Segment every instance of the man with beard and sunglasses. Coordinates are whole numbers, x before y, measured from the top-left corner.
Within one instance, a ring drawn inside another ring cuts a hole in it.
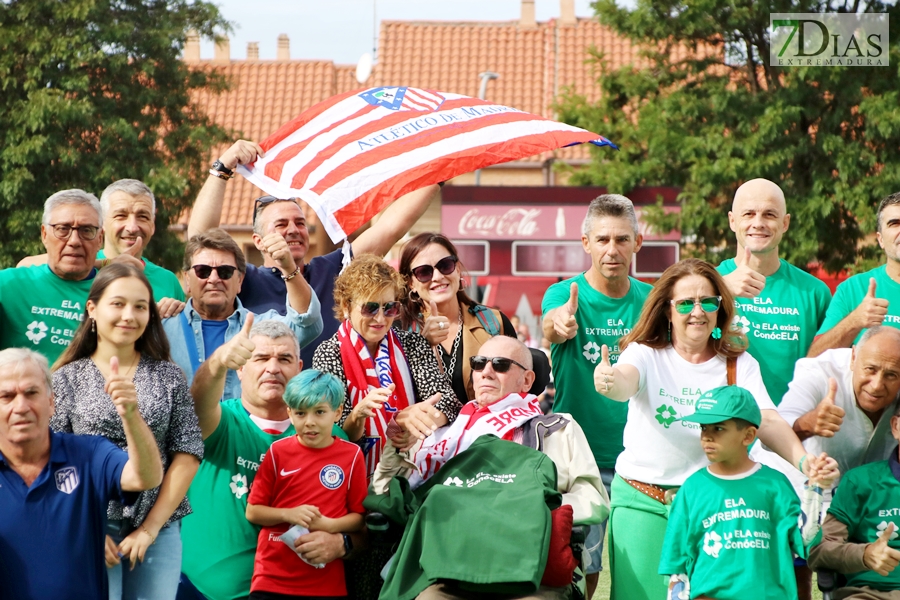
[[[573,524],[586,525],[600,523],[606,519],[609,509],[609,499],[582,428],[566,413],[542,415],[537,397],[528,393],[535,376],[530,350],[519,339],[497,335],[482,344],[479,354],[470,358],[476,398],[464,406],[455,422],[439,429],[407,451],[397,451],[390,442],[386,447],[373,479],[374,494],[388,494],[391,478],[404,475],[415,489],[453,458],[458,456],[484,436],[494,436],[538,450],[550,458],[557,469],[557,491],[562,494],[562,504],[572,506]],[[471,574],[470,582],[491,583],[492,571],[496,571],[494,551],[499,549],[526,556],[528,548],[509,548],[509,540],[491,534],[491,527],[483,531],[464,526],[459,530],[452,524],[457,516],[467,520],[470,516],[451,514],[439,515],[432,512],[429,526],[434,533],[450,522],[453,539],[432,539],[415,564],[399,564],[388,573],[383,594],[391,591],[409,575],[409,569],[423,569],[427,579],[431,568],[441,569],[441,554],[446,545],[470,547]],[[474,587],[463,589],[455,581],[439,577],[442,581],[429,586],[417,597],[430,599],[469,598]],[[542,585],[530,598],[567,598],[567,588]],[[499,508],[478,506],[479,518],[488,523],[494,522],[486,511]],[[510,599],[509,595],[486,594],[477,597]],[[449,567],[459,573],[460,564]],[[527,581],[534,573],[522,573]]]
[[[173,361],[183,369],[190,385],[199,366],[219,348],[227,344],[248,358],[253,350],[253,344],[243,332],[253,312],[244,307],[237,297],[247,268],[245,257],[236,242],[222,229],[214,229],[205,233],[191,237],[185,248],[184,271],[191,297],[182,313],[164,320],[163,325],[169,339]],[[314,340],[322,330],[322,318],[318,299],[304,279],[291,272],[286,264],[291,255],[287,245],[282,237],[280,244],[273,244],[271,252],[283,275],[287,290],[287,300],[284,307],[285,316],[273,309],[254,316],[257,321],[269,319],[277,320],[289,326],[302,347]],[[240,383],[234,366],[226,365],[229,369],[226,376],[223,397],[227,399],[240,397]]]
[[[310,285],[322,304],[323,331],[315,340],[301,351],[301,357],[305,364],[312,364],[312,355],[321,342],[331,337],[337,330],[340,322],[332,316],[334,283],[343,266],[342,249],[304,261],[310,245],[306,217],[296,198],[279,198],[264,196],[254,202],[253,223],[253,242],[264,258],[263,266],[248,265],[239,297],[244,306],[255,313],[274,310],[284,314],[286,290],[279,264],[272,256],[271,245],[279,238],[286,240],[294,268],[289,271],[299,273]],[[237,166],[250,164],[265,153],[254,141],[238,140],[220,156],[210,169],[210,173],[195,202],[188,227],[188,235],[192,236],[220,226],[227,184]],[[410,229],[425,212],[438,189],[438,185],[431,185],[399,198],[382,212],[381,217],[351,242],[351,255],[372,254],[383,257]]]

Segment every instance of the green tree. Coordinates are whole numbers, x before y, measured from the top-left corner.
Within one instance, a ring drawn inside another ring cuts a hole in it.
[[[0,268],[14,265],[22,256],[43,252],[38,231],[44,199],[60,189],[81,188],[98,195],[112,181],[122,178],[142,179],[157,195],[157,232],[147,251],[150,257],[170,266],[179,265],[182,245],[167,229],[169,224],[191,203],[205,177],[205,165],[210,147],[229,138],[223,130],[213,124],[193,99],[200,90],[221,91],[227,84],[221,76],[207,70],[190,69],[179,59],[189,28],[208,38],[230,27],[213,4],[197,0],[5,0],[0,3],[0,239]]]
[[[822,263],[831,271],[872,266],[882,255],[866,236],[875,230],[874,212],[881,198],[900,189],[900,28],[898,7],[884,2],[705,0],[639,0],[633,9],[618,7],[614,0],[599,0],[592,5],[601,21],[643,48],[647,68],[608,69],[601,54],[594,52],[602,95],[596,104],[574,95],[561,99],[558,108],[564,121],[604,134],[621,146],[618,153],[596,153],[589,167],[573,175],[575,185],[605,185],[619,194],[641,185],[671,185],[681,187],[681,214],[665,216],[659,208],[649,211],[651,223],[664,230],[681,227],[687,253],[716,262],[733,255],[735,242],[726,217],[737,186],[759,176],[781,184],[793,221],[782,247],[784,257],[795,264]],[[769,67],[769,14],[780,12],[887,12],[890,16],[890,67]]]

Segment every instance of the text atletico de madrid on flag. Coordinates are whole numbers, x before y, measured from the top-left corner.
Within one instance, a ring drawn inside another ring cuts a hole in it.
[[[302,113],[260,144],[267,155],[239,169],[246,178],[267,193],[279,198],[297,197],[307,202],[318,214],[332,240],[337,243],[376,215],[381,209],[406,193],[488,166],[516,160],[574,144],[586,143],[617,148],[613,143],[598,134],[509,107],[466,96],[407,87],[381,87],[334,96]]]

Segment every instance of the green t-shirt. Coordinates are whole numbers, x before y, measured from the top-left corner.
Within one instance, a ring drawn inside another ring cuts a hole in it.
[[[182,302],[185,302],[185,295],[181,284],[176,275],[172,272],[151,262],[147,259],[143,257],[144,267],[144,272],[150,283],[153,290],[154,300],[157,302],[164,298],[174,298]],[[103,249],[98,252],[97,259],[104,259],[105,255]]]
[[[83,318],[86,301],[94,278],[77,281],[64,280],[54,274],[46,264],[28,267],[12,268],[0,271],[0,349],[15,347],[29,348],[45,356],[52,365],[68,346]]]
[[[883,321],[883,325],[900,328],[900,283],[895,282],[886,272],[886,264],[864,273],[858,274],[845,280],[837,288],[833,299],[829,307],[824,321],[820,327],[818,333],[823,334],[829,331],[859,306],[868,291],[870,278],[874,278],[876,282],[876,290],[875,297],[889,300],[887,314]],[[854,340],[854,344],[858,341],[864,331],[861,331]]]
[[[779,405],[793,376],[795,362],[805,356],[826,314],[831,298],[830,290],[824,282],[781,259],[779,269],[766,279],[766,284],[759,296],[754,298],[736,298],[736,312],[734,323],[744,331],[750,342],[748,352],[759,362],[763,380],[773,402]],[[716,268],[722,276],[728,275],[736,269],[735,260],[729,258]]]
[[[611,364],[615,364],[619,356],[618,340],[630,332],[638,320],[644,302],[653,286],[632,278],[628,293],[623,298],[610,298],[593,288],[583,274],[550,286],[544,296],[542,306],[543,315],[567,302],[569,298],[571,282],[578,284],[577,335],[569,341],[551,346],[551,360],[556,392],[553,411],[571,414],[583,429],[587,438],[599,468],[614,468],[616,459],[623,449],[623,432],[627,415],[627,402],[617,402],[604,397],[594,389],[593,372],[601,356],[601,348],[605,343],[609,348]]]
[[[806,557],[799,524],[800,503],[796,493],[785,476],[763,465],[757,469],[749,475],[726,479],[715,476],[705,468],[693,474],[678,491],[669,516],[659,569],[660,575],[687,574],[690,582],[692,598],[703,595],[721,600],[737,600],[749,597],[780,600],[797,597],[792,553]]]
[[[900,535],[896,532],[900,525],[900,483],[891,470],[889,461],[880,461],[861,466],[851,470],[844,475],[827,512],[848,527],[848,541],[856,543],[874,543],[889,523],[894,522],[895,531],[887,545],[893,549],[900,550]],[[847,585],[854,587],[866,586],[879,590],[887,591],[900,589],[900,568],[896,568],[886,578],[870,570],[847,574]]]
[[[221,402],[222,414],[218,427],[204,442],[205,451],[203,460],[187,494],[193,513],[182,519],[181,534],[183,547],[182,570],[199,591],[211,600],[232,600],[249,596],[259,527],[248,522],[245,515],[250,487],[265,454],[274,441],[295,434],[292,425],[282,434],[266,434],[251,420],[240,399],[231,399]],[[346,438],[342,431],[335,427],[334,434]]]

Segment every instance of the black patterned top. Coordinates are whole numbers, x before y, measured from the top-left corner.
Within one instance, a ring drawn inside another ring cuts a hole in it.
[[[415,332],[395,330],[408,363],[415,394],[415,402],[424,401],[439,391],[443,396],[435,406],[441,412],[446,415],[452,424],[462,407],[454,392],[448,379],[440,367],[433,350],[425,338]],[[339,332],[322,342],[314,353],[312,368],[333,374],[341,380],[346,390],[347,382],[340,354]],[[352,409],[351,399],[348,391],[345,397],[342,414],[339,424],[342,426]]]
[[[137,393],[139,412],[156,438],[165,471],[173,455],[179,452],[193,455],[202,460],[204,447],[198,422],[184,374],[178,366],[171,362],[157,361],[141,356],[133,380]],[[49,424],[54,431],[84,435],[98,435],[106,438],[121,448],[126,449],[126,440],[122,421],[109,395],[104,390],[107,381],[90,358],[83,358],[68,364],[53,373],[52,380],[55,399],[55,411]],[[108,519],[130,519],[135,529],[143,522],[158,497],[160,488],[156,487],[141,493],[134,506],[126,507],[115,501],[109,503]],[[185,497],[167,522],[167,525],[191,513],[189,501]]]

